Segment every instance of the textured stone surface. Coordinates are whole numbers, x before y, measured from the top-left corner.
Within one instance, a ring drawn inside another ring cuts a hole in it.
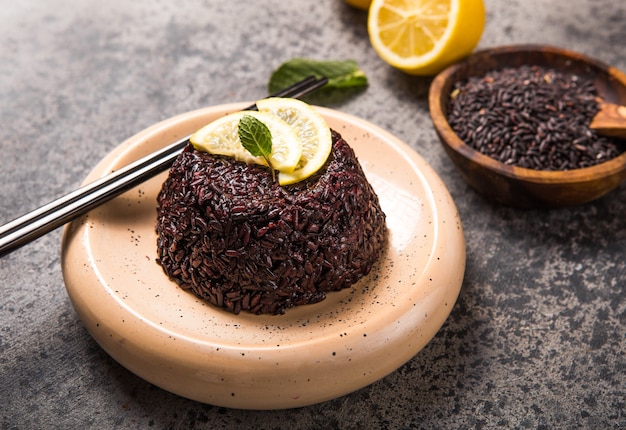
[[[427,95],[429,80],[403,75],[380,61],[367,41],[366,13],[349,8],[342,1],[294,2],[263,0],[251,2],[111,0],[103,2],[21,0],[3,5],[0,20],[0,222],[7,221],[76,187],[95,164],[121,141],[156,121],[199,107],[262,97],[271,71],[291,57],[355,58],[370,78],[370,88],[344,102],[329,100],[327,105],[372,121],[407,142],[433,166],[448,186],[458,206],[467,236],[467,271],[460,298],[445,326],[423,351],[391,375],[353,394],[311,407],[282,411],[237,411],[196,403],[160,390],[123,369],[95,344],[79,321],[65,293],[59,259],[60,230],[54,232],[0,260],[0,428],[240,428],[248,422],[259,428],[346,428],[625,428],[626,424],[626,186],[587,206],[551,211],[522,211],[491,204],[474,193],[460,178],[440,148],[428,116]],[[566,2],[539,0],[486,1],[488,20],[481,47],[517,43],[546,43],[580,51],[626,71],[626,4],[612,0],[573,0]]]

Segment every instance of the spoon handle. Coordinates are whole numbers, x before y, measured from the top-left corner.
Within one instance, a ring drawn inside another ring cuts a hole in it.
[[[605,102],[600,102],[600,110],[593,119],[590,125],[590,128],[595,130],[600,134],[613,137],[626,138],[626,106]]]

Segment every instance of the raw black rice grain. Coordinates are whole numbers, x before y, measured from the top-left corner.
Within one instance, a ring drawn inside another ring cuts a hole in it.
[[[258,314],[264,313],[279,314],[291,307],[323,300],[328,292],[347,288],[369,272],[383,251],[386,240],[385,215],[352,150],[339,134],[332,131],[333,147],[330,157],[322,171],[307,180],[285,187],[276,184],[267,168],[197,151],[189,145],[174,163],[158,197],[157,223],[159,263],[165,272],[182,287],[217,306],[234,313],[244,310]]]
[[[597,91],[593,82],[580,76],[534,65],[525,65],[520,67],[494,70],[481,77],[473,77],[463,82],[456,83],[448,103],[447,118],[452,128],[465,143],[476,150],[505,164],[540,170],[558,171],[588,167],[610,160],[624,151],[624,142],[616,138],[606,137],[589,128],[589,124],[599,109]]]

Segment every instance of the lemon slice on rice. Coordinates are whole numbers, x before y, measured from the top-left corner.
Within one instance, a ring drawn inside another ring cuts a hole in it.
[[[302,150],[302,146],[295,130],[279,117],[266,113],[251,111],[243,111],[229,114],[210,123],[194,133],[190,138],[190,142],[197,150],[219,155],[229,156],[240,161],[268,166],[266,160],[262,157],[252,155],[248,150],[244,148],[239,138],[238,127],[241,118],[246,115],[252,116],[265,124],[271,133],[272,139],[272,149],[269,158],[273,167],[280,172],[293,172],[300,161]]]
[[[280,118],[288,124],[296,133],[301,143],[302,150],[300,159],[293,172],[279,171],[278,180],[281,185],[289,185],[308,178],[324,166],[332,148],[332,138],[330,129],[325,119],[310,105],[298,99],[286,98],[269,98],[260,100],[256,104],[260,113],[266,113]]]
[[[324,118],[311,106],[297,99],[276,97],[260,100],[256,103],[258,111],[245,111],[229,114],[205,126],[193,134],[190,138],[192,145],[198,150],[220,155],[230,156],[242,162],[268,165],[263,157],[252,155],[241,143],[238,129],[239,121],[246,115],[251,115],[265,124],[271,133],[272,149],[269,157],[272,167],[278,171],[278,181],[280,185],[289,185],[303,180],[311,176],[323,167],[332,149],[332,138],[330,129]]]

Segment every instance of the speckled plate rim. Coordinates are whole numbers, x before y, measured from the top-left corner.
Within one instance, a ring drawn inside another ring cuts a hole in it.
[[[459,293],[465,269],[465,243],[460,218],[450,194],[437,174],[413,149],[389,133],[357,117],[320,107],[323,116],[353,147],[386,212],[390,238],[385,255],[371,273],[352,288],[331,294],[323,302],[291,309],[281,316],[233,315],[215,308],[176,286],[164,274],[156,262],[155,199],[166,174],[161,174],[94,210],[64,228],[62,243],[62,267],[68,295],[85,327],[102,348],[124,367],[151,383],[186,398],[225,407],[249,409],[279,409],[305,406],[341,396],[375,382],[408,361],[432,339],[451,311]],[[218,117],[249,105],[238,103],[201,109],[170,118],[142,131],[111,151],[84,180],[86,184],[186,135]]]

